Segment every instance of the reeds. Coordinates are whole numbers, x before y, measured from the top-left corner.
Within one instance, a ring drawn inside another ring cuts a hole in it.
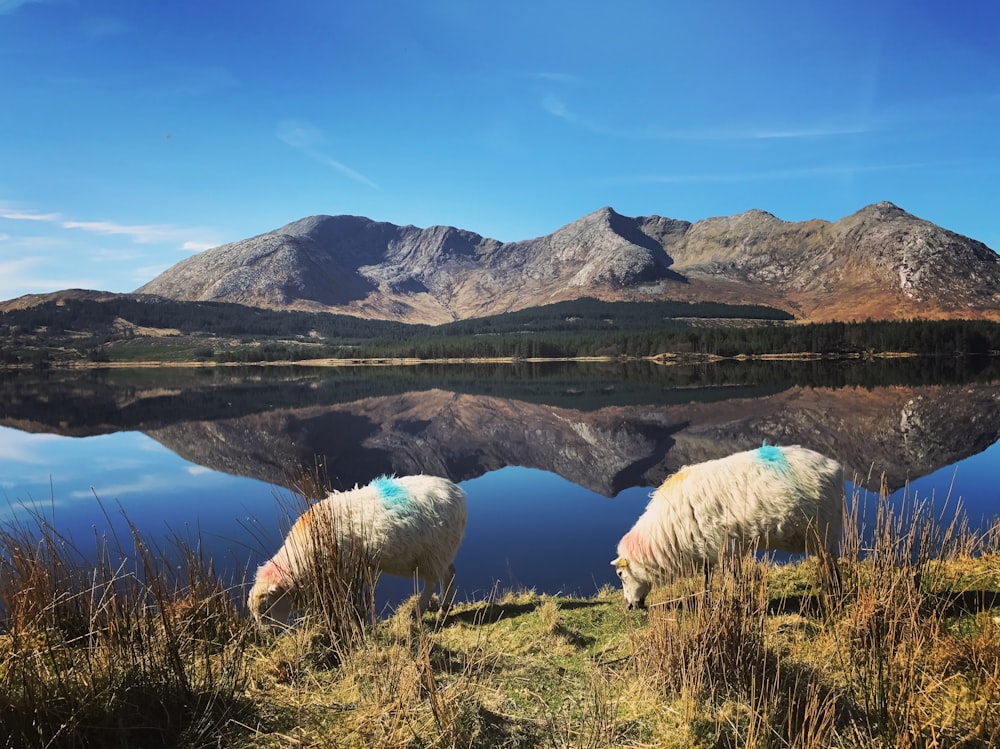
[[[217,746],[218,738],[253,708],[245,696],[247,627],[231,597],[197,549],[174,537],[170,550],[154,548],[129,525],[128,541],[98,536],[89,555],[38,515],[29,521],[0,528],[0,744],[10,747],[169,746]]]
[[[994,595],[985,590],[951,584],[956,566],[978,557],[996,555],[995,529],[980,535],[969,529],[960,507],[949,508],[947,499],[938,509],[929,501],[907,496],[895,507],[885,500],[884,486],[872,519],[861,496],[855,495],[844,535],[858,545],[845,544],[844,557],[852,571],[851,593],[845,600],[841,614],[832,630],[847,689],[860,708],[859,732],[895,747],[993,746],[1000,737],[1000,651],[993,646],[999,635],[995,622],[964,603]],[[974,668],[956,668],[955,654],[976,652]],[[965,584],[980,585],[987,581],[965,580]]]

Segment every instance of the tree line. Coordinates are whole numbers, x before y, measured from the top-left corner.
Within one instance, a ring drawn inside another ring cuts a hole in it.
[[[729,357],[744,355],[813,353],[841,356],[894,352],[926,355],[937,354],[987,354],[1000,352],[1000,324],[984,321],[868,321],[858,323],[819,323],[789,326],[725,327],[680,323],[676,327],[644,331],[591,330],[573,332],[553,331],[529,333],[453,335],[432,331],[403,340],[386,338],[360,344],[342,354],[355,357],[390,356],[421,358],[475,357],[554,358],[577,356],[611,356],[644,357],[667,353],[695,353]]]
[[[981,320],[837,322],[787,325],[788,313],[767,308],[669,302],[613,303],[584,299],[437,326],[415,325],[323,313],[264,310],[226,303],[150,301],[121,297],[105,301],[73,300],[0,314],[0,364],[45,362],[56,349],[71,349],[96,362],[114,359],[115,347],[127,343],[135,359],[136,344],[142,345],[141,327],[178,329],[194,359],[249,362],[334,358],[490,358],[647,357],[667,353],[689,353],[722,356],[813,353],[837,356],[860,356],[889,352],[920,354],[987,354],[1000,352],[1000,324]]]

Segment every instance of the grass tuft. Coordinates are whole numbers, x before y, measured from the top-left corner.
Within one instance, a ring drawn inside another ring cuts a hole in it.
[[[215,747],[217,735],[234,733],[233,727],[255,711],[246,696],[248,624],[211,568],[194,549],[175,537],[170,550],[152,548],[133,530],[124,546],[116,539],[96,538],[94,553],[86,554],[39,516],[33,523],[0,527],[0,722],[7,746],[76,747],[118,745]]]

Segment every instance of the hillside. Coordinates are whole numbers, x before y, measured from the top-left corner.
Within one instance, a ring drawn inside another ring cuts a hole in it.
[[[761,210],[691,223],[657,216],[626,218],[607,206],[540,238],[504,243],[459,228],[399,226],[355,216],[311,216],[256,237],[224,245],[185,259],[136,291],[178,300],[214,300],[275,309],[321,310],[372,318],[433,324],[500,313],[584,297],[613,301],[691,301],[774,306],[807,321],[928,318],[1000,318],[1000,256],[985,245],[920,219],[885,201],[867,207],[838,221],[785,222]]]

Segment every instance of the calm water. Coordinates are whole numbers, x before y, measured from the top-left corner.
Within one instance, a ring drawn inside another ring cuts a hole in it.
[[[587,595],[615,581],[610,564],[617,541],[642,511],[653,488],[681,466],[769,443],[806,445],[839,459],[864,493],[875,493],[884,479],[898,502],[904,493],[952,508],[960,499],[974,525],[1000,512],[1000,381],[995,362],[732,364],[685,369],[646,365],[557,365],[346,370],[273,369],[15,374],[0,374],[0,521],[28,525],[43,517],[87,552],[99,537],[127,533],[126,519],[169,549],[172,535],[195,539],[237,583],[275,550],[298,501],[288,476],[321,463],[334,486],[346,489],[381,475],[423,472],[451,477],[468,492],[468,530],[457,560],[461,598],[479,598],[495,588]],[[412,582],[383,578],[379,599],[390,604],[412,591]]]

